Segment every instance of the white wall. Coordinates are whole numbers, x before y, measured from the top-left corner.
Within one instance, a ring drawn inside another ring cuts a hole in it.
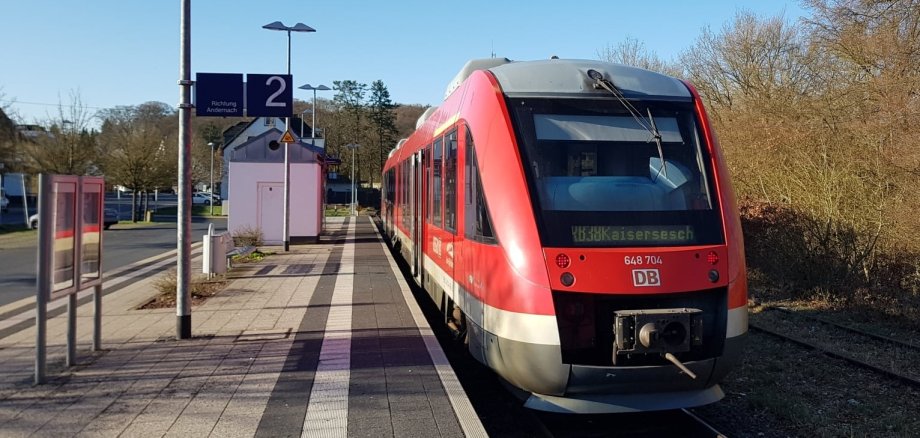
[[[228,194],[229,204],[228,229],[232,234],[241,228],[249,227],[262,229],[265,244],[282,244],[283,236],[281,226],[283,215],[283,207],[276,204],[275,208],[263,207],[259,194],[259,187],[275,186],[283,188],[283,163],[264,163],[230,162]],[[314,238],[319,235],[321,227],[321,175],[320,166],[316,163],[291,163],[290,206],[290,235],[292,240],[299,238]],[[270,223],[262,224],[263,218],[273,218],[277,220]]]

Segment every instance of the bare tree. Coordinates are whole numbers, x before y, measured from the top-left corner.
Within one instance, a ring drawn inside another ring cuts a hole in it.
[[[44,134],[34,136],[20,144],[30,163],[30,167],[35,171],[66,175],[77,175],[98,174],[99,170],[96,164],[98,154],[96,142],[96,133],[88,128],[94,116],[82,102],[79,92],[73,91],[70,95],[69,104],[59,103],[57,116],[48,120],[43,124],[47,130]]]
[[[917,96],[920,89],[920,9],[917,1],[810,0],[809,4],[816,13],[806,24],[790,24],[780,17],[760,18],[742,11],[716,35],[707,29],[680,59],[687,75],[706,100],[740,194],[745,198],[783,206],[792,212],[807,253],[781,254],[786,259],[810,266],[807,277],[825,286],[839,285],[862,278],[863,285],[879,281],[880,254],[899,248],[913,248],[900,254],[920,254],[920,242],[911,231],[920,227],[915,211],[920,208],[920,196],[907,181],[913,179],[920,160],[920,100]]]
[[[647,49],[644,43],[633,37],[627,36],[624,40],[615,45],[609,44],[597,52],[598,58],[603,61],[627,65],[674,76],[680,76],[681,72],[678,67],[659,58],[655,52]]]
[[[705,28],[694,46],[681,55],[680,62],[689,78],[717,111],[723,108],[731,109],[740,99],[788,105],[796,97],[812,95],[821,84],[814,68],[815,57],[799,26],[788,23],[781,17],[761,19],[749,12],[741,12],[717,34]]]

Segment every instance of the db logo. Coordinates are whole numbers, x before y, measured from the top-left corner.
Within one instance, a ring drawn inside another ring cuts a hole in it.
[[[634,286],[639,287],[660,286],[661,283],[658,269],[634,269],[632,272]]]

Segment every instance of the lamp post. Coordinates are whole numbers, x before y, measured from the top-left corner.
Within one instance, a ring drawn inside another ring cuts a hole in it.
[[[313,90],[312,114],[311,137],[311,142],[315,147],[316,119],[316,90],[327,91],[332,89],[324,85],[319,85],[314,87],[309,84],[306,84],[299,87],[300,89],[309,90]],[[303,127],[301,130],[301,138],[303,135]]]
[[[355,177],[355,151],[360,145],[354,143],[346,145],[346,147],[352,150],[351,182],[351,216],[356,216],[356,204],[357,198],[356,194]]]
[[[304,109],[301,113],[301,121],[300,138],[303,138],[304,126],[304,114],[307,112],[312,112],[312,110],[310,109]]]
[[[214,215],[213,208],[213,201],[214,203],[213,194],[213,183],[214,179],[213,175],[214,151],[215,143],[209,141],[208,145],[211,157],[210,158],[210,180],[209,185],[210,207],[210,215],[212,216]]]
[[[289,143],[284,143],[284,185],[283,192],[284,196],[283,217],[283,246],[285,252],[289,251],[290,229],[290,172],[289,149]],[[261,27],[268,30],[287,31],[287,74],[291,75],[291,32],[315,32],[316,30],[302,23],[298,23],[291,27],[285,25],[279,21],[276,21]],[[285,117],[285,132],[288,132],[290,123],[290,117]]]

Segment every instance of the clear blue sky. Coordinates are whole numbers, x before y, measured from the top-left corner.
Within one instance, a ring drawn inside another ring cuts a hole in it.
[[[292,33],[292,72],[295,84],[331,85],[334,80],[352,79],[361,82],[384,81],[396,103],[438,104],[448,83],[468,59],[489,57],[491,53],[515,60],[543,59],[555,55],[564,58],[596,59],[599,50],[628,36],[638,39],[664,59],[672,59],[695,41],[704,26],[717,31],[742,8],[763,16],[783,15],[792,21],[805,13],[796,1],[766,0],[686,0],[589,2],[548,0],[512,1],[493,0],[441,1],[270,0],[254,1],[192,0],[192,79],[196,72],[284,73],[286,69],[286,33],[261,29],[262,25],[278,20],[290,26],[300,21],[318,30],[314,33]],[[0,40],[2,44],[0,91],[6,105],[26,123],[45,120],[57,114],[57,102],[68,103],[71,91],[77,91],[90,110],[155,101],[177,105],[180,0],[31,0],[3,2],[0,6]],[[295,98],[310,100],[313,94],[295,89]],[[317,96],[331,98],[332,91]]]

